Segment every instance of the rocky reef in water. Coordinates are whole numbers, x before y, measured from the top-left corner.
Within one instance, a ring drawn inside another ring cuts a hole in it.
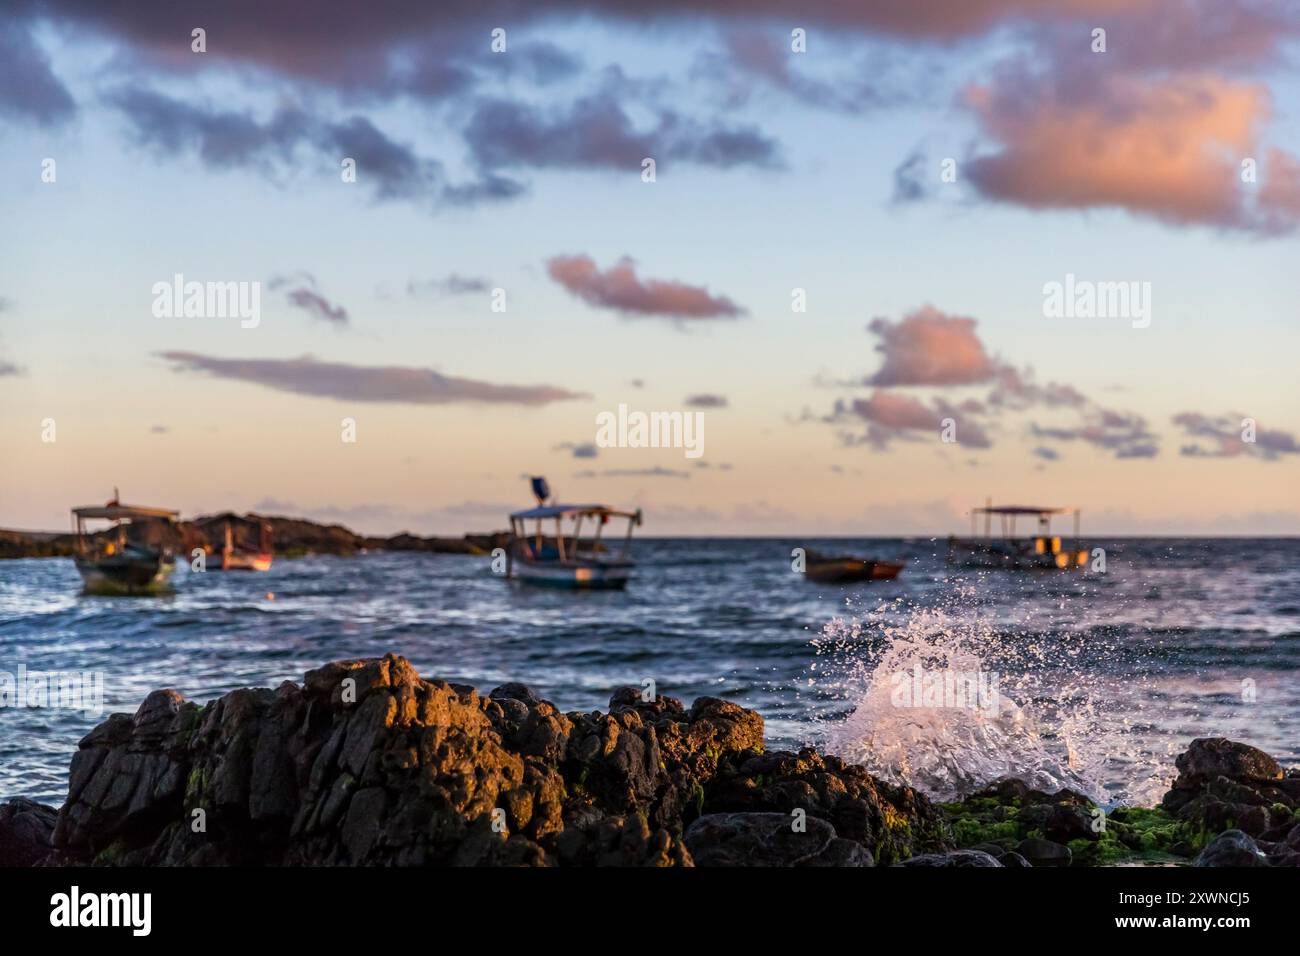
[[[486,555],[495,548],[506,546],[508,532],[468,533],[460,537],[420,536],[406,532],[384,537],[359,535],[341,524],[324,524],[300,518],[224,512],[179,522],[175,533],[166,542],[184,557],[198,547],[210,552],[224,545],[224,521],[229,520],[238,533],[238,539],[251,544],[257,542],[257,530],[263,522],[271,528],[275,553],[283,558],[310,554],[353,555],[363,551],[409,551],[449,554]],[[75,552],[75,534],[35,533],[0,529],[0,559],[72,556]]]
[[[1286,772],[1260,750],[1223,740],[1197,740],[1179,760],[1180,775],[1161,808],[1112,812],[1099,830],[1096,809],[1078,793],[1041,794],[1006,780],[958,803],[939,805],[910,788],[883,783],[864,770],[813,750],[767,752],[761,715],[720,699],[701,697],[690,707],[664,695],[647,702],[633,687],[615,692],[606,711],[563,713],[521,684],[506,684],[483,696],[471,687],[420,677],[404,657],[331,663],[279,688],[236,690],[202,707],[167,689],[150,694],[134,715],[113,715],[84,738],[71,762],[68,800],[57,810],[22,799],[0,806],[0,865],[394,865],[1015,866],[1106,863],[1133,856],[1192,860],[1204,865],[1293,865],[1300,857],[1300,772]]]

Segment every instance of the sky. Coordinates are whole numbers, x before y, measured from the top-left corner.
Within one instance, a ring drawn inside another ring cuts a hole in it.
[[[1300,73],[1300,2],[1237,0],[967,0],[777,3],[771,0],[499,2],[121,2],[15,0],[0,23],[0,528],[65,529],[70,508],[111,498],[202,513],[233,508],[338,521],[365,533],[457,533],[504,527],[507,512],[532,504],[524,476],[544,474],[560,499],[642,508],[650,535],[942,535],[968,528],[968,508],[994,502],[1079,507],[1092,534],[1300,534]],[[699,415],[703,451],[598,445],[597,417],[619,410]],[[257,321],[159,302],[176,277],[258,293]],[[1079,308],[1052,311],[1053,283]]]

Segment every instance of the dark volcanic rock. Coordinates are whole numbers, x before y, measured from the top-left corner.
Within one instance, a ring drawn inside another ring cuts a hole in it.
[[[803,808],[809,816],[828,820],[840,836],[863,843],[882,866],[924,852],[951,847],[951,837],[943,814],[927,798],[906,787],[897,787],[877,780],[860,767],[806,748],[797,753],[778,751],[719,764],[716,777],[706,792],[700,791],[701,813],[733,811],[789,813]]]
[[[1258,867],[1270,865],[1264,854],[1250,837],[1239,830],[1229,830],[1216,837],[1197,857],[1193,865],[1200,867]]]
[[[1221,738],[1196,739],[1175,761],[1180,774],[1162,800],[1162,806],[1180,820],[1209,833],[1236,833],[1260,840],[1258,848],[1252,840],[1251,847],[1264,851],[1271,865],[1295,866],[1298,856],[1295,847],[1287,844],[1291,834],[1300,834],[1300,822],[1295,815],[1300,805],[1300,780],[1295,771],[1285,772],[1274,758],[1251,746]]]
[[[1047,839],[1063,844],[1075,839],[1100,840],[1100,833],[1096,827],[1093,812],[1084,806],[1069,802],[1057,803],[1040,803],[1032,804],[1021,809],[1017,818],[1020,823],[1030,829],[1040,830]],[[1065,794],[1071,791],[1061,791]]]
[[[71,765],[68,800],[59,812],[48,862],[135,865],[683,865],[743,861],[755,865],[862,865],[951,848],[943,816],[922,794],[876,781],[862,769],[813,751],[763,753],[763,718],[730,702],[702,697],[688,710],[670,697],[644,701],[636,690],[617,690],[606,713],[562,713],[522,684],[507,684],[483,696],[469,687],[420,678],[406,659],[390,655],[382,659],[333,663],[308,673],[304,683],[235,691],[201,708],[169,690],[151,693],[134,716],[113,715],[83,739]]]
[[[874,860],[870,852],[859,843],[838,837],[834,827],[826,821],[814,818],[804,818],[801,829],[794,816],[778,813],[730,813],[706,815],[695,820],[686,831],[685,842],[697,866],[874,866]]]
[[[1193,741],[1187,750],[1176,759],[1175,766],[1180,772],[1179,780],[1188,785],[1223,777],[1233,780],[1271,782],[1283,779],[1283,770],[1274,758],[1254,747],[1222,738],[1201,738]]]
[[[0,867],[12,867],[31,866],[48,856],[52,847],[51,839],[57,816],[55,809],[24,798],[16,798],[0,806]]]
[[[1053,866],[1070,866],[1072,859],[1072,852],[1068,847],[1051,841],[1037,838],[1028,838],[1020,842],[1016,848],[1016,852],[1031,865],[1036,867]]]
[[[895,866],[910,867],[937,867],[941,868],[952,867],[1002,867],[1004,864],[992,854],[977,849],[967,849],[935,854],[921,854],[895,864]]]

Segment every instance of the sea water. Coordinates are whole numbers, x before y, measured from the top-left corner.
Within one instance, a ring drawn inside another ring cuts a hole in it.
[[[962,572],[946,566],[943,539],[652,539],[639,542],[637,575],[626,592],[571,593],[518,587],[492,575],[489,558],[401,553],[277,560],[269,573],[177,572],[172,597],[88,598],[70,559],[0,561],[0,672],[102,674],[105,712],[133,712],[152,689],[170,687],[199,702],[244,686],[274,686],[331,660],[401,653],[426,676],[473,684],[485,692],[507,680],[523,681],[564,710],[604,709],[614,688],[653,681],[657,691],[689,702],[701,695],[724,697],[763,713],[770,748],[812,744],[944,798],[1011,774],[1041,787],[1071,786],[1110,804],[1153,802],[1174,774],[1173,760],[1195,736],[1222,735],[1259,746],[1287,764],[1300,763],[1300,541],[1292,539],[1126,539],[1089,542],[1107,549],[1107,572]],[[58,804],[66,793],[68,763],[78,741],[102,719],[85,708],[0,707],[0,800],[20,795]],[[813,584],[791,570],[790,550],[799,546],[908,562],[899,579],[844,587]],[[919,666],[923,679],[972,678],[996,689],[998,708],[950,706],[954,700],[900,700],[901,673],[913,681]]]

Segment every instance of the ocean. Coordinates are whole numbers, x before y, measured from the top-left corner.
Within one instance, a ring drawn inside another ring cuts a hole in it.
[[[1106,573],[973,572],[947,566],[945,539],[646,539],[638,542],[636,576],[626,592],[575,593],[518,588],[491,574],[488,559],[402,552],[277,560],[268,574],[196,573],[178,567],[174,595],[150,598],[84,597],[70,558],[0,561],[0,673],[101,672],[104,714],[48,707],[0,707],[0,799],[23,796],[58,805],[65,796],[69,760],[80,738],[112,711],[133,712],[148,691],[168,686],[199,702],[244,686],[276,686],[328,661],[397,652],[411,659],[423,675],[472,684],[484,692],[505,681],[522,681],[565,711],[604,709],[613,688],[630,685],[690,701],[705,694],[757,709],[766,718],[769,747],[815,745],[944,798],[1002,776],[1014,775],[1040,786],[1072,786],[1108,805],[1154,803],[1174,776],[1173,760],[1195,736],[1224,736],[1259,746],[1286,764],[1300,763],[1300,539],[1125,539],[1089,541],[1106,549]],[[899,579],[849,586],[817,585],[791,570],[793,548],[906,560]],[[987,694],[977,702],[912,696],[934,674],[976,675]]]

